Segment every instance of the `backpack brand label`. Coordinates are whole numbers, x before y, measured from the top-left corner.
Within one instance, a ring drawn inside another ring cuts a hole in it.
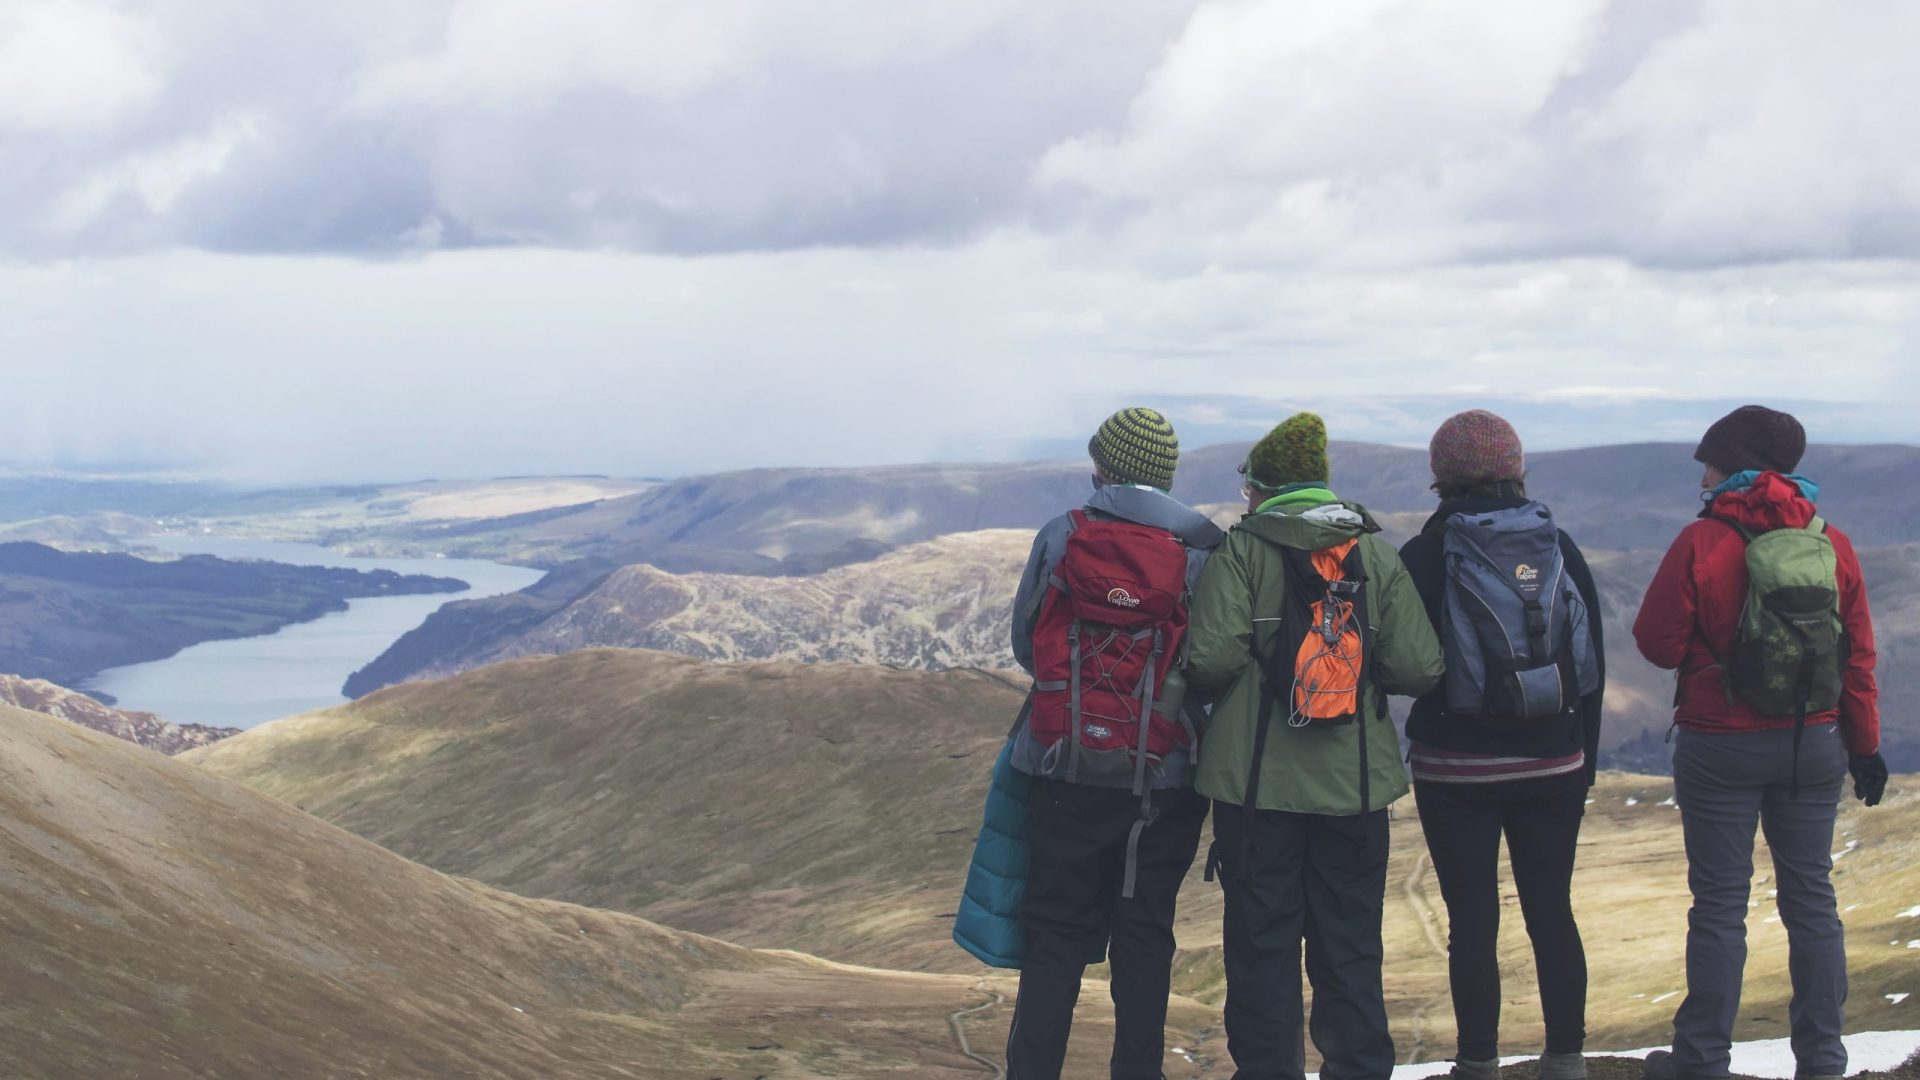
[[[1101,725],[1086,725],[1083,730],[1088,737],[1103,740],[1111,737],[1112,734],[1111,729]]]
[[[1533,583],[1538,581],[1540,574],[1538,569],[1528,564],[1523,563],[1518,565],[1515,570],[1515,576],[1518,581],[1524,583]]]
[[[1140,607],[1141,601],[1123,588],[1117,587],[1109,591],[1106,598],[1108,603],[1117,606],[1131,609]]]

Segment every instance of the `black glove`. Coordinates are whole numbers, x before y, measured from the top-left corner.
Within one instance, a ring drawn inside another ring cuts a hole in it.
[[[1889,774],[1888,768],[1879,752],[1869,755],[1850,755],[1849,769],[1854,781],[1854,794],[1868,807],[1876,806],[1881,802],[1888,782]]]

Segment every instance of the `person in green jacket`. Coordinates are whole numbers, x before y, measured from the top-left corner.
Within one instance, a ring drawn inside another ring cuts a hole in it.
[[[1386,1080],[1396,1063],[1383,1000],[1381,928],[1388,857],[1387,807],[1409,791],[1386,695],[1425,695],[1444,675],[1443,653],[1410,575],[1365,508],[1339,499],[1330,488],[1326,428],[1320,417],[1304,412],[1282,423],[1256,445],[1241,468],[1249,512],[1202,571],[1191,607],[1189,683],[1215,700],[1195,787],[1214,802],[1214,844],[1207,871],[1218,871],[1226,892],[1224,943],[1228,990],[1224,1021],[1238,1080],[1303,1078],[1301,946],[1313,992],[1311,1031],[1327,1080]],[[1329,657],[1349,664],[1344,683],[1324,675]]]

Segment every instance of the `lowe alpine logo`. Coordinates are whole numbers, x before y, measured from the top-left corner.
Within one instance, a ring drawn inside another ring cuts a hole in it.
[[[1110,738],[1112,734],[1111,729],[1104,726],[1096,725],[1088,725],[1083,728],[1085,734],[1092,739],[1103,740]]]
[[[1137,608],[1141,601],[1123,588],[1116,587],[1107,594],[1107,602],[1116,606],[1128,608]]]
[[[1515,570],[1515,576],[1518,581],[1525,583],[1537,582],[1539,576],[1539,570],[1527,564],[1519,564]]]

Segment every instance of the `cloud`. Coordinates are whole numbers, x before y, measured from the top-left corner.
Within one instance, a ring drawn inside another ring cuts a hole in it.
[[[237,150],[260,136],[262,125],[257,115],[242,113],[225,117],[204,132],[119,160],[62,193],[54,205],[50,226],[56,232],[74,233],[93,225],[122,198],[132,199],[135,212],[162,218],[171,212],[182,196],[199,183],[223,174]]]
[[[1920,90],[1920,71],[1903,60],[1920,46],[1920,8],[1894,0],[1832,5],[1789,0],[1710,0],[1695,4],[1613,2],[1437,4],[1384,0],[1338,5],[1214,2],[1198,11],[1133,103],[1124,126],[1069,139],[1050,151],[1037,178],[1107,228],[1118,218],[1139,238],[1171,239],[1194,259],[1299,264],[1404,265],[1579,256],[1620,257],[1648,265],[1703,266],[1797,258],[1912,257],[1920,252],[1920,160],[1904,150],[1920,135],[1920,117],[1905,104]]]
[[[14,0],[0,9],[0,138],[11,132],[62,134],[97,132],[138,111],[160,83],[156,30],[150,23],[102,4],[48,0]]]
[[[179,0],[162,27],[167,51],[181,60],[150,94],[141,124],[89,135],[78,127],[0,136],[0,196],[24,212],[0,228],[0,250],[38,259],[184,246],[217,251],[394,254],[431,240],[443,246],[555,246],[677,253],[962,242],[1023,215],[1031,171],[1049,146],[1082,130],[1115,122],[1194,0],[1139,0],[1118,11],[1098,0],[1054,3],[831,0],[801,6],[772,0],[569,0],[537,5],[486,0],[428,0],[404,6],[352,0],[323,5],[276,3],[246,15],[211,0]],[[123,227],[73,232],[61,201],[122,161],[197,135],[235,113],[253,116],[273,137],[235,148],[204,198],[184,199]]]
[[[223,251],[389,253],[439,246],[532,245],[681,253],[969,243],[995,229],[1036,228],[1075,248],[1175,265],[1385,267],[1590,256],[1685,268],[1801,258],[1910,258],[1920,251],[1920,117],[1906,104],[1920,94],[1920,9],[1902,0],[1607,0],[1444,2],[1433,0],[1171,0],[935,3],[926,0],[718,1],[614,0],[279,3],[245,15],[211,0],[179,0],[161,20],[99,5],[24,2],[0,19],[0,190],[28,224],[0,227],[0,249],[37,258],[180,245]],[[208,193],[107,229],[70,230],[72,192],[130,159],[181,143],[243,113],[276,136],[233,148]]]
[[[750,466],[845,465],[1023,455],[1075,444],[1113,407],[1140,402],[1168,408],[1192,443],[1246,436],[1284,407],[1322,407],[1347,438],[1421,442],[1438,419],[1468,404],[1490,404],[1529,422],[1529,439],[1543,446],[1688,437],[1735,397],[1801,407],[1817,440],[1913,440],[1913,325],[1920,325],[1920,270],[1898,263],[1659,272],[1594,261],[1357,273],[1251,272],[1184,278],[1059,262],[1045,236],[1002,232],[961,248],[835,249],[698,258],[492,248],[386,261],[165,253],[109,260],[0,265],[0,379],[16,409],[0,456],[13,460],[191,465],[256,480],[339,480],[570,471],[659,476]]]

